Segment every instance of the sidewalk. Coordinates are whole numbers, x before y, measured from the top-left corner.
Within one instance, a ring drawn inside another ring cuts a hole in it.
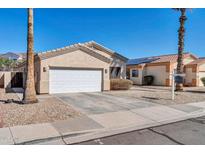
[[[170,123],[188,119],[205,115],[205,102],[201,102],[197,103],[193,103],[176,105],[164,105],[148,106],[144,108],[132,109],[128,111],[121,111],[113,112],[102,114],[88,115],[84,115],[80,117],[68,120],[54,122],[54,123],[33,124],[31,125],[17,126],[5,128],[0,128],[0,144],[72,144],[88,140],[117,134],[150,127],[157,126]]]

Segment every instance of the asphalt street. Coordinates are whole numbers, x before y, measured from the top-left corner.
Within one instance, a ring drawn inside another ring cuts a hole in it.
[[[169,124],[151,128],[140,130],[130,132],[116,135],[97,139],[80,143],[77,144],[82,145],[204,145],[205,143],[205,116],[197,118],[196,118],[183,121]]]

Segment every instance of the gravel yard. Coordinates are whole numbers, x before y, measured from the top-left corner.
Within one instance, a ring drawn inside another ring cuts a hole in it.
[[[53,122],[59,120],[64,120],[78,116],[80,116],[80,113],[76,111],[70,106],[62,102],[56,98],[52,96],[42,97],[42,95],[39,99],[39,103],[33,104],[25,104],[23,105],[15,103],[4,104],[3,102],[0,102],[0,114],[1,112],[0,118],[0,122],[4,125],[0,127],[6,127],[18,125],[22,125],[40,123]],[[1,100],[5,100],[8,98],[13,98],[13,99],[18,101],[20,99],[13,93],[9,93],[5,94],[1,89],[0,96]]]
[[[173,102],[171,99],[171,87],[152,86],[133,86],[130,90],[124,91],[117,91],[105,92],[111,94],[112,94],[116,96],[129,97],[137,98],[138,99],[150,101],[156,103],[167,105],[175,104],[179,104],[188,103],[205,101],[205,87],[184,87],[184,92],[176,92],[175,100]]]

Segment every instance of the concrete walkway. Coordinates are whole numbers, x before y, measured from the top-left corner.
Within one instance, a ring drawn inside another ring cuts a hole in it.
[[[205,102],[201,102],[197,103],[193,103],[177,105],[171,105],[167,106],[163,105],[145,105],[142,107],[134,108],[126,108],[126,110],[115,110],[111,112],[103,112],[95,114],[86,114],[80,117],[63,121],[59,121],[52,123],[35,124],[22,126],[18,126],[0,129],[0,144],[71,144],[93,139],[112,135],[141,129],[161,125],[192,118],[201,116],[205,115]]]

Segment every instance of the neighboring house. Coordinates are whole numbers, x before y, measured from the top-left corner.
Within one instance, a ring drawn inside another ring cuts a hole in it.
[[[85,43],[80,43],[58,49],[36,54],[35,57],[35,80],[36,90],[38,94],[47,93],[56,93],[79,92],[94,92],[106,90],[110,90],[110,78],[126,78],[126,66],[127,58],[99,44],[93,41]],[[23,64],[17,68],[20,71],[25,71],[25,64]]]
[[[185,79],[185,84],[188,86],[204,86],[201,80],[201,78],[205,77],[205,58],[200,58],[190,63],[185,66],[184,70],[186,74]]]
[[[176,69],[177,65],[177,59],[178,55],[176,54],[168,54],[170,55],[165,55],[149,57],[134,59],[130,59],[127,63],[127,78],[128,78],[134,82],[134,84],[141,85],[145,84],[144,83],[143,78],[144,80],[144,76],[148,75],[152,75],[154,78],[154,85],[167,86],[171,86],[172,76],[171,74],[173,73],[174,69]],[[183,58],[184,65],[188,64],[198,59],[197,58],[197,57],[190,53],[184,53]]]

